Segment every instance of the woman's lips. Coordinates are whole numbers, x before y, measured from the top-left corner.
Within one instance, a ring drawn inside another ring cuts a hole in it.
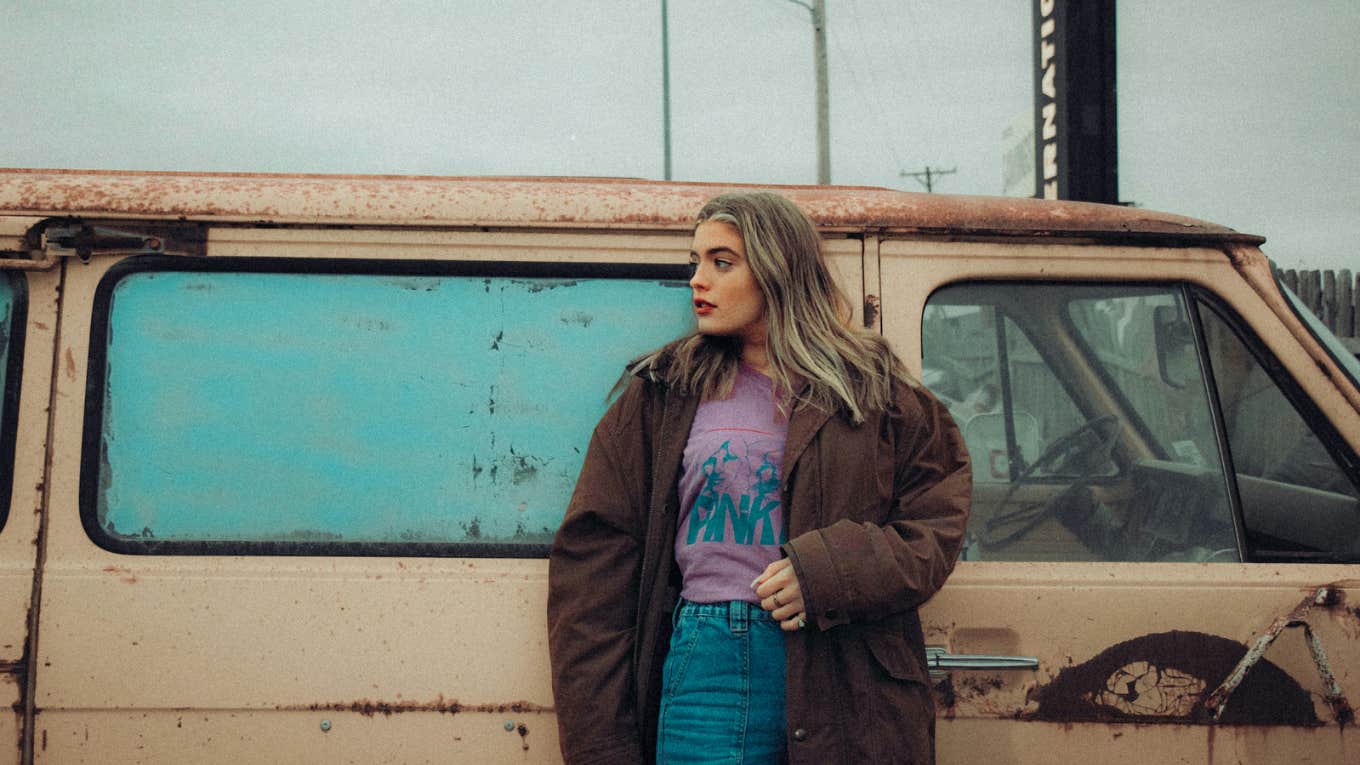
[[[694,309],[696,314],[702,316],[707,315],[715,309],[714,305],[704,300],[696,299],[694,302]]]

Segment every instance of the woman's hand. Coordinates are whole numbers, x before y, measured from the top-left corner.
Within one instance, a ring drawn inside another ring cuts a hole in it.
[[[791,562],[787,557],[771,563],[753,582],[752,586],[760,599],[760,606],[780,622],[781,629],[785,631],[795,631],[806,627],[806,616],[802,593]]]

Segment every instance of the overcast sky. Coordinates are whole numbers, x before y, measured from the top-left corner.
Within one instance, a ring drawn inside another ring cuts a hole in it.
[[[0,128],[0,166],[284,172],[577,175],[663,177],[660,0],[382,2],[273,0],[269,2],[81,2],[0,0],[1,86],[8,107]],[[1192,3],[1118,4],[1120,198],[1142,206],[1201,217],[1269,238],[1265,251],[1286,267],[1360,268],[1360,1],[1198,0]],[[904,171],[957,169],[937,181],[937,193],[1002,193],[1002,131],[1033,104],[1030,0],[827,0],[833,182],[921,189]],[[813,183],[816,176],[812,36],[808,10],[789,0],[670,0],[673,175],[684,180]]]

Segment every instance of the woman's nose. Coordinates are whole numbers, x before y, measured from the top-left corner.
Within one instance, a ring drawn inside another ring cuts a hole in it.
[[[693,271],[689,283],[692,289],[708,288],[708,278],[704,264],[698,264],[693,267]]]

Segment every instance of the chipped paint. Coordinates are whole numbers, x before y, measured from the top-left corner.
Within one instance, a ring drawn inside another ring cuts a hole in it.
[[[873,328],[877,326],[878,319],[881,308],[881,300],[877,295],[869,294],[864,298],[863,315],[863,326],[867,328]]]
[[[529,733],[527,725],[521,722],[517,725],[515,729],[521,739],[522,748],[525,752],[529,750],[529,745],[527,737]]]
[[[695,212],[712,195],[741,188],[766,188],[790,197],[824,228],[951,236],[1013,235],[1037,237],[1081,236],[1128,241],[1240,242],[1258,245],[1263,240],[1198,220],[1135,208],[1065,201],[936,195],[866,187],[769,186],[659,182],[630,179],[540,178],[457,178],[333,175],[217,174],[40,170],[0,170],[0,214],[24,215],[164,217],[259,224],[476,226],[480,228],[548,225],[578,229],[656,228],[681,231],[691,229]]]
[[[1027,697],[1031,707],[1016,715],[1023,719],[1065,722],[1116,722],[1253,725],[1324,726],[1314,709],[1311,694],[1283,669],[1264,658],[1268,647],[1289,627],[1301,628],[1334,721],[1343,727],[1355,721],[1354,711],[1335,676],[1323,644],[1308,620],[1318,609],[1340,612],[1345,620],[1351,618],[1339,584],[1317,588],[1286,614],[1279,616],[1249,645],[1207,633],[1178,631],[1147,635],[1117,644],[1085,662],[1061,670],[1052,681],[1032,689]],[[953,699],[961,694],[952,683],[946,698]]]
[[[995,695],[1005,687],[1004,679],[997,675],[981,675],[969,672],[949,673],[931,684],[938,713],[946,719],[953,719],[956,715],[958,705],[962,703],[972,708],[974,712],[986,717],[1015,717],[1020,710],[1007,707],[995,699]]]
[[[1235,703],[1216,718],[1212,715],[1204,692],[1227,676],[1247,649],[1242,643],[1202,632],[1172,631],[1139,637],[1114,645],[1089,660],[1061,670],[1054,680],[1031,691],[1028,700],[1038,707],[1021,715],[1025,719],[1062,722],[1126,722],[1149,723],[1320,726],[1309,693],[1285,671],[1268,661],[1259,661],[1254,672],[1243,681],[1234,697]]]
[[[13,684],[17,693],[12,707],[18,726],[18,735],[15,742],[23,761],[31,763],[31,732],[35,711],[31,704],[33,689],[31,685],[33,675],[29,670],[30,645],[27,638],[20,659],[0,661],[0,682]],[[33,609],[29,607],[26,621],[31,622],[34,613]]]
[[[110,565],[104,567],[102,570],[107,573],[120,575],[120,581],[127,584],[134,584],[139,581],[137,577],[130,568],[119,566]]]
[[[281,711],[346,712],[356,712],[365,717],[386,716],[415,712],[429,712],[455,715],[464,713],[509,714],[550,714],[554,712],[553,707],[526,701],[469,704],[446,699],[442,695],[431,701],[412,701],[408,700],[392,701],[361,699],[348,702],[326,702],[302,706],[278,706],[274,708]]]
[[[1213,720],[1224,719],[1229,702],[1251,672],[1259,665],[1266,663],[1263,658],[1267,650],[1286,628],[1302,627],[1315,666],[1326,691],[1325,698],[1338,724],[1343,726],[1354,721],[1354,712],[1336,680],[1323,647],[1306,618],[1316,608],[1336,609],[1344,607],[1344,592],[1338,585],[1325,585],[1306,597],[1288,613],[1276,618],[1258,638],[1219,686],[1206,700],[1204,707]]]
[[[268,551],[293,554],[374,554],[374,544],[417,554],[449,554],[435,545],[545,546],[559,525],[582,461],[581,438],[605,412],[607,392],[628,360],[693,328],[690,302],[649,275],[630,278],[533,278],[439,275],[416,278],[348,274],[319,279],[296,273],[259,274],[192,269],[131,271],[118,280],[104,336],[111,339],[91,357],[65,348],[64,375],[73,382],[86,372],[84,358],[94,358],[92,390],[102,391],[98,481],[91,480],[84,511],[106,546],[127,551],[198,545],[274,545]],[[334,380],[321,392],[309,383],[312,379]],[[590,357],[597,363],[578,369],[571,360]],[[571,367],[571,375],[545,374],[543,370]]]
[[[1355,713],[1345,696],[1333,672],[1320,640],[1310,626],[1306,622],[1302,626],[1310,652],[1326,691],[1324,699],[1333,712],[1334,718],[1342,727],[1355,721]]]
[[[932,684],[933,696],[938,710],[947,718],[953,718],[958,698],[953,682],[952,675],[947,675]]]
[[[28,251],[0,251],[0,269],[23,271],[45,271],[54,267],[61,261],[54,252],[43,250],[30,250]]]

